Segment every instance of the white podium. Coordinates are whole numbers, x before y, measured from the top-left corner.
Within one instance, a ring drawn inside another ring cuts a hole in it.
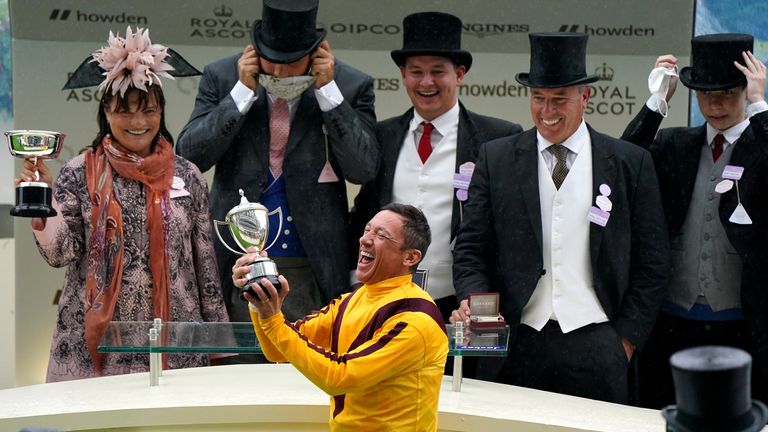
[[[261,364],[257,365],[235,365],[163,371],[162,385],[148,387],[148,373],[97,378],[0,390],[0,432],[15,432],[24,427],[45,427],[68,431],[93,432],[109,428],[110,432],[163,432],[328,431],[329,398],[288,364]],[[664,430],[664,422],[659,412],[511,386],[465,379],[460,393],[451,391],[451,377],[446,376],[443,381],[439,405],[439,431],[588,432],[660,432]]]

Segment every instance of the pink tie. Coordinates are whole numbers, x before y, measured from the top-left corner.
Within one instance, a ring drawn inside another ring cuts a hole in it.
[[[272,109],[270,117],[270,139],[269,156],[270,160],[269,165],[274,178],[281,176],[283,164],[290,128],[290,115],[288,103],[285,99],[277,98],[272,102]]]
[[[712,151],[713,161],[716,162],[723,153],[723,148],[725,139],[722,134],[717,134],[713,140],[713,144]]]
[[[431,138],[431,134],[434,128],[433,124],[423,122],[423,132],[418,144],[418,153],[423,163],[426,163],[426,161],[429,157],[432,151]]]

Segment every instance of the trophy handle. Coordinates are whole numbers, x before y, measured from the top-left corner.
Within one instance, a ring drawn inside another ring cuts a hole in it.
[[[231,248],[221,235],[218,226],[220,225],[224,225],[229,226],[229,224],[228,223],[216,220],[213,220],[214,224],[214,228],[219,239],[224,246],[230,251],[235,253],[236,254],[240,255],[244,255],[244,252],[238,251]]]
[[[271,248],[276,242],[282,232],[283,220],[283,216],[282,209],[283,208],[279,207],[272,211],[267,213],[269,217],[270,216],[274,214],[278,214],[279,218],[279,224],[277,232],[273,240],[264,250],[267,250]]]

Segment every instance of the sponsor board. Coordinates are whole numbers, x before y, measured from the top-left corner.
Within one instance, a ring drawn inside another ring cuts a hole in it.
[[[437,9],[460,16],[463,20],[464,48],[472,52],[528,53],[527,33],[545,31],[570,31],[585,32],[591,36],[590,53],[620,55],[629,53],[639,55],[657,55],[662,52],[688,53],[692,24],[693,6],[690,1],[647,0],[643,2],[620,0],[609,2],[602,0],[559,0],[556,9],[537,2],[511,3],[506,0],[481,0],[443,1],[436,9],[431,1],[404,2],[391,0],[323,0],[318,11],[318,24],[328,30],[328,39],[333,48],[353,50],[392,50],[402,44],[402,18],[416,10]],[[261,2],[250,0],[224,0],[191,2],[187,0],[133,0],[129,2],[113,0],[60,0],[55,3],[25,0],[8,0],[16,39],[101,42],[108,30],[124,32],[127,25],[151,27],[153,36],[169,45],[190,45],[243,47],[249,41],[252,24],[260,18]]]

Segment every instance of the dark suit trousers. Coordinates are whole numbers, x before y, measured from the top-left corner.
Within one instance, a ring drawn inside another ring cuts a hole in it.
[[[520,324],[514,344],[501,371],[498,381],[504,383],[598,400],[624,404],[628,404],[628,363],[621,339],[609,323],[591,324],[563,335],[557,321],[549,321],[540,332],[526,325]]]
[[[640,398],[640,405],[647,408],[660,409],[666,406],[675,404],[675,395],[669,360],[670,356],[679,350],[702,345],[721,345],[737,347],[749,351],[748,344],[748,335],[743,320],[731,321],[703,321],[686,319],[661,312],[658,317],[652,332],[642,352],[638,354],[639,368]],[[761,389],[756,389],[753,384],[753,398],[758,398]],[[753,363],[753,378],[756,376]]]

